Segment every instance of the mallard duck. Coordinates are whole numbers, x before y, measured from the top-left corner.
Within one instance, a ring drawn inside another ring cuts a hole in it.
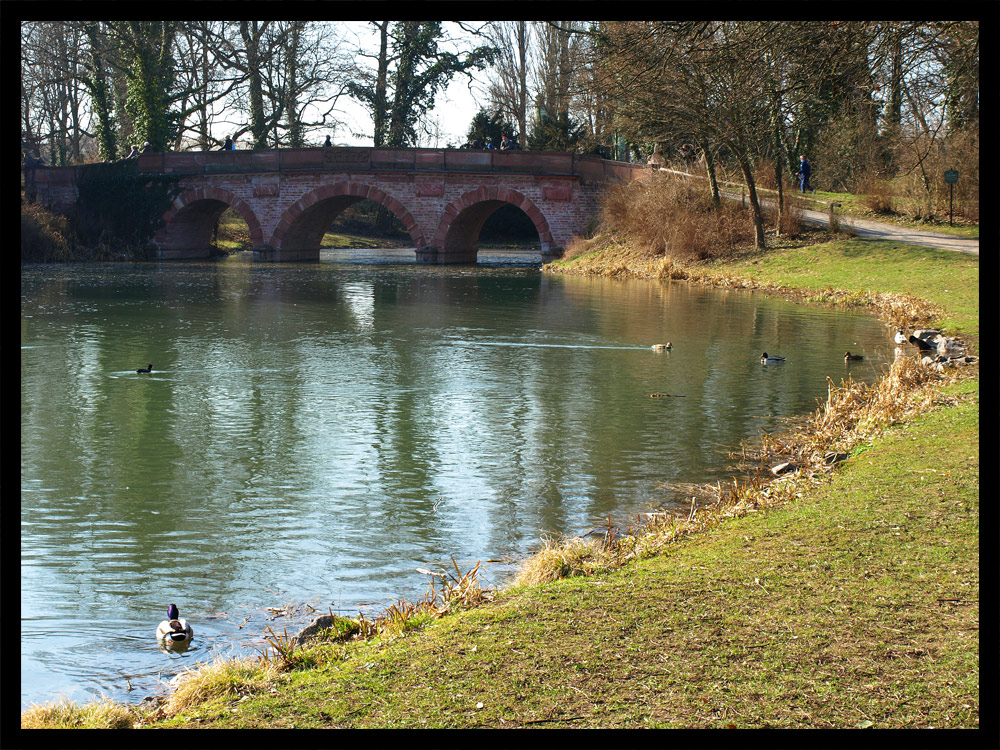
[[[168,619],[161,622],[157,628],[157,639],[167,645],[184,644],[190,642],[193,637],[193,629],[185,619],[180,618],[178,607],[174,604],[169,604],[167,612]]]
[[[150,364],[145,368],[141,368],[136,370],[137,373],[149,373],[153,370],[153,366],[154,365]]]
[[[848,350],[844,356],[845,362],[850,361],[860,361],[864,359],[864,355],[852,355]]]
[[[911,335],[908,337],[908,341],[922,351],[937,350],[937,346],[921,338]]]
[[[765,351],[761,357],[761,363],[763,364],[784,362],[786,358],[782,357],[769,356]]]
[[[672,345],[671,342],[668,342],[664,344],[655,344],[651,347],[653,351],[661,352],[672,349]]]

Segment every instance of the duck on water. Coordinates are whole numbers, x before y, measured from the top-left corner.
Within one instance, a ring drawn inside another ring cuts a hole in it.
[[[138,374],[145,373],[151,373],[153,369],[153,365],[151,364],[147,364],[149,365],[145,368],[141,368],[136,370],[137,375]]]
[[[187,621],[180,617],[176,604],[169,604],[167,612],[167,618],[158,625],[156,633],[157,639],[164,645],[170,647],[187,646],[193,638],[193,629]]]

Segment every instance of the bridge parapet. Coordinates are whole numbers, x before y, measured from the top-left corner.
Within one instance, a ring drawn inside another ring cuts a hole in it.
[[[595,156],[539,151],[478,151],[455,149],[385,149],[361,147],[334,147],[330,148],[280,149],[261,151],[219,151],[164,153],[140,156],[138,162],[139,172],[162,173],[202,174],[241,172],[276,172],[313,170],[384,171],[555,175],[576,176],[593,180],[631,180],[648,171],[646,166],[605,160]]]

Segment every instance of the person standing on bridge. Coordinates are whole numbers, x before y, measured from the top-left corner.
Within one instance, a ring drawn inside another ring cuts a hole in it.
[[[809,180],[811,173],[811,167],[808,161],[804,155],[800,155],[800,169],[798,173],[800,180],[800,191],[804,193],[811,190],[815,192],[810,185]]]
[[[332,147],[331,136],[327,134],[325,141],[323,145],[325,147]]]
[[[139,154],[138,147],[137,145],[131,145],[131,150],[129,154],[125,158],[127,159],[138,158]]]
[[[223,145],[219,150],[224,151],[234,150],[234,145],[231,137],[227,137]]]

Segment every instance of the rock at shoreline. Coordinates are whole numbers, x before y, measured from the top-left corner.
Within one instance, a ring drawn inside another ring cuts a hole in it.
[[[926,356],[921,360],[921,364],[942,373],[945,368],[972,364],[978,361],[976,357],[968,356],[944,356],[939,354],[935,357]]]
[[[799,468],[794,463],[788,462],[784,462],[771,467],[771,472],[774,476],[778,476],[795,471]]]
[[[293,642],[296,646],[300,646],[317,637],[320,632],[331,630],[334,634],[332,640],[345,640],[359,630],[358,624],[351,619],[332,615],[325,615],[315,618],[312,623],[294,636]]]
[[[937,341],[937,351],[939,356],[952,358],[964,356],[965,350],[961,343],[954,339],[945,337],[940,337]]]

